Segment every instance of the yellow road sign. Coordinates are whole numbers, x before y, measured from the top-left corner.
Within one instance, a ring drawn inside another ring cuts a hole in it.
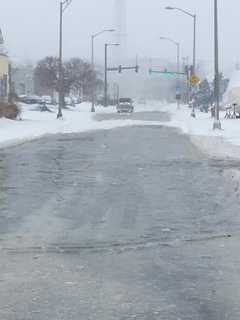
[[[195,86],[196,85],[200,82],[200,80],[198,76],[197,75],[193,75],[190,77],[190,81],[191,85]]]

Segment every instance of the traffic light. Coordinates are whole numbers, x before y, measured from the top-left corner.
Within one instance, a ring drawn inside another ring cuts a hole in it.
[[[136,73],[140,72],[139,71],[139,67],[140,66],[136,65],[135,70]]]
[[[190,72],[191,76],[194,75],[194,69],[192,64],[190,67]]]
[[[152,68],[149,69],[149,74],[152,75]]]
[[[118,72],[121,73],[122,71],[122,67],[123,66],[119,65]]]
[[[181,100],[181,94],[180,93],[176,93],[176,100]]]
[[[185,74],[189,76],[189,66],[185,66]]]

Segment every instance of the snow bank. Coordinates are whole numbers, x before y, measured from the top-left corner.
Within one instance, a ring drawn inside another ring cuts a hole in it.
[[[240,71],[238,70],[233,72],[230,78],[230,81],[226,92],[224,96],[224,104],[231,104],[235,103],[240,104]]]
[[[169,113],[171,117],[171,121],[165,124],[170,127],[174,127],[180,129],[184,133],[189,135],[192,142],[204,152],[216,157],[228,157],[238,159],[240,159],[240,120],[236,119],[230,120],[224,119],[225,111],[220,114],[221,118],[222,130],[213,130],[213,120],[208,112],[208,114],[197,111],[197,117],[193,119],[190,115],[191,111],[187,106],[182,106],[179,111],[174,103],[172,105],[161,106],[160,109],[161,110]]]

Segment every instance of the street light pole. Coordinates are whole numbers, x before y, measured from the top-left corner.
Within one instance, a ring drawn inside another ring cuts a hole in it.
[[[104,77],[104,106],[107,107],[108,105],[108,96],[107,98],[108,92],[108,81],[107,77],[108,65],[108,46],[119,46],[119,44],[115,43],[110,43],[112,44],[106,43],[105,46],[105,60]]]
[[[64,106],[64,96],[63,89],[64,91],[63,84],[63,68],[62,64],[63,50],[63,13],[68,6],[69,6],[72,1],[73,0],[66,0],[64,1],[60,1],[60,18],[59,29],[60,27],[59,34],[59,64],[58,69],[59,79],[58,88],[59,92],[58,103],[58,110],[57,119],[62,118],[62,109]]]
[[[171,7],[169,6],[164,9],[171,10],[176,10],[181,12],[193,18],[193,60],[192,71],[192,75],[195,75],[196,69],[196,31],[197,15],[195,14],[193,14],[187,11],[177,7]],[[191,116],[194,117],[196,117],[195,110],[195,105],[193,102]],[[194,91],[193,85],[191,88],[192,93],[193,95],[193,89]]]
[[[91,38],[91,58],[92,70],[94,73],[95,69],[94,48],[94,42],[95,38],[102,34],[106,32],[113,32],[116,30],[112,29],[105,29],[97,33],[92,35]],[[94,76],[93,74],[92,85],[92,103],[91,112],[95,112],[95,89]]]
[[[177,79],[177,92],[176,92],[179,96],[177,100],[177,106],[179,110],[180,106],[180,98],[181,100],[180,92],[181,94],[180,85],[180,43],[178,43],[180,42],[176,43],[177,47],[177,70],[178,74]]]
[[[176,94],[177,96],[179,89],[180,91],[180,43],[175,41],[170,38],[164,37],[160,37],[160,40],[166,40],[174,44],[175,46],[176,44],[177,50],[177,77],[176,90]],[[177,104],[179,110],[180,107],[180,101],[177,97]]]
[[[196,14],[193,15],[194,23],[194,31],[193,40],[194,38],[193,42],[194,40],[193,49],[193,73],[195,76],[196,68],[196,26],[197,18]]]
[[[220,105],[219,107],[220,102],[220,98],[219,96],[220,92],[219,73],[219,53],[218,34],[218,4],[217,0],[214,0],[214,44],[215,50],[214,48],[215,56],[215,79],[214,83],[215,103],[215,116],[214,120],[213,129],[217,129],[221,130],[221,124],[219,114]]]

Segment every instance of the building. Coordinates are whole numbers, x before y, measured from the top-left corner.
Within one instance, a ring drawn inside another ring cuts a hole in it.
[[[0,30],[0,100],[3,101],[8,101],[10,89],[10,65],[9,58],[7,54],[7,52],[5,48],[3,35],[1,29]]]

